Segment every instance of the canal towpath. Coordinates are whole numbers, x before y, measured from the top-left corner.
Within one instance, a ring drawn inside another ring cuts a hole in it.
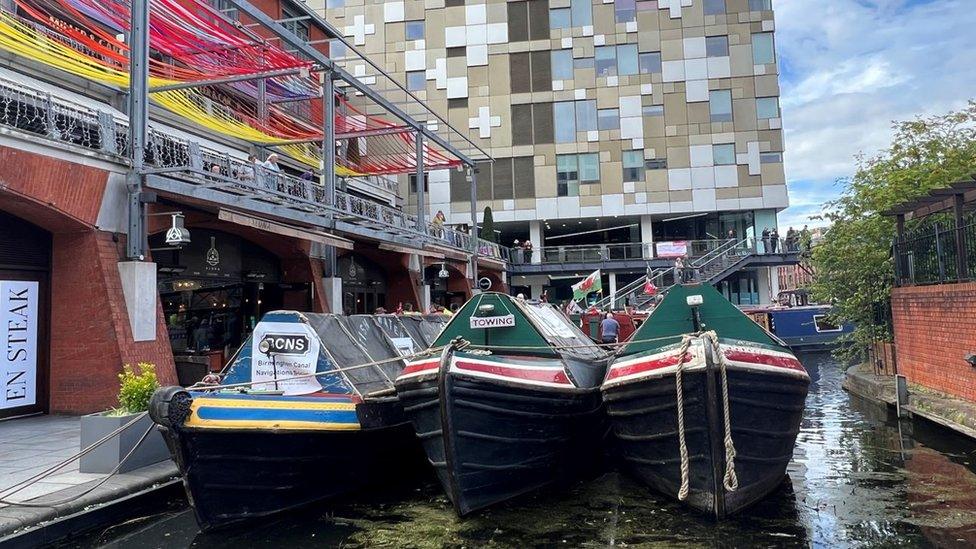
[[[81,473],[76,459],[51,474],[17,491],[22,483],[55,465],[75,456],[80,450],[80,417],[45,415],[32,417],[0,422],[0,499],[11,503],[0,503],[0,545],[20,540],[21,544],[37,540],[37,531],[59,521],[79,520],[81,515],[108,511],[106,507],[129,501],[134,497],[179,482],[175,464],[169,460],[115,475],[106,480],[107,474]],[[58,528],[47,528],[50,534]],[[100,487],[92,488],[104,480]]]
[[[903,407],[908,413],[936,423],[963,435],[976,440],[976,403],[958,398],[928,389],[919,385],[910,383],[908,387],[909,403]],[[861,364],[848,368],[843,385],[844,389],[861,397],[895,407],[896,401],[895,376],[877,374],[869,364]]]

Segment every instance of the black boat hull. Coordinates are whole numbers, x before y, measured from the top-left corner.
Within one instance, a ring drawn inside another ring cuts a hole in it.
[[[723,476],[726,470],[720,372],[709,364],[708,370],[686,371],[683,376],[685,438],[689,457],[689,493],[685,503],[702,512],[721,518],[740,511],[761,499],[777,488],[785,478],[787,465],[791,460],[810,379],[796,375],[733,369],[728,370],[732,438],[737,454],[734,461],[739,485],[733,492],[723,488]],[[681,485],[681,463],[679,448],[675,375],[667,375],[640,379],[604,388],[604,398],[624,467],[652,488],[675,499]]]
[[[360,429],[205,428],[184,426],[183,421],[189,407],[189,395],[177,390],[175,396],[164,394],[157,401],[155,396],[151,410],[182,476],[187,495],[201,529],[207,531],[261,518],[357,490],[385,479],[404,479],[421,464],[423,459],[410,423],[404,420],[399,402],[395,399],[358,404],[356,408]]]
[[[553,483],[571,480],[596,467],[601,459],[601,441],[608,430],[598,389],[551,390],[468,377],[454,373],[443,373],[439,376],[397,382],[398,394],[435,471],[458,515],[462,516]]]

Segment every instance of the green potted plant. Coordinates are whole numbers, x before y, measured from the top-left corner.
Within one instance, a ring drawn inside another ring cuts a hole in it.
[[[125,472],[168,459],[170,455],[163,439],[147,413],[150,397],[159,386],[154,364],[139,362],[137,371],[130,364],[123,365],[123,371],[120,375],[119,407],[104,412],[81,416],[81,450],[86,448],[134,420],[132,424],[81,458],[79,470],[84,473],[109,473],[119,466],[119,472]],[[139,443],[148,429],[149,434]]]

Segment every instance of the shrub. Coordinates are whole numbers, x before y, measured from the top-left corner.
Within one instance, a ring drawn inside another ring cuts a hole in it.
[[[119,415],[143,412],[147,410],[152,393],[160,386],[155,371],[155,364],[140,362],[138,366],[140,372],[138,375],[128,363],[123,366],[123,372],[119,374],[120,384],[119,397],[119,407],[116,411]]]

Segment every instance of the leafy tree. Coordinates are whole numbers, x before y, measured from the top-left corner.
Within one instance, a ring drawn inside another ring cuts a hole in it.
[[[970,101],[966,108],[941,115],[893,123],[894,136],[890,146],[872,158],[857,157],[857,171],[851,178],[839,181],[845,188],[838,199],[825,203],[821,217],[832,223],[820,244],[813,249],[812,258],[816,274],[812,287],[813,297],[819,301],[834,303],[836,320],[854,322],[856,330],[840,354],[851,359],[874,340],[892,338],[888,322],[878,322],[878,311],[888,309],[893,281],[893,265],[891,247],[895,233],[895,218],[881,215],[885,210],[958,180],[976,171],[976,101]],[[937,217],[909,221],[906,231],[933,223]]]
[[[481,226],[480,235],[481,238],[487,241],[493,242],[497,242],[494,226],[493,216],[491,207],[486,206],[484,210],[483,219]]]

